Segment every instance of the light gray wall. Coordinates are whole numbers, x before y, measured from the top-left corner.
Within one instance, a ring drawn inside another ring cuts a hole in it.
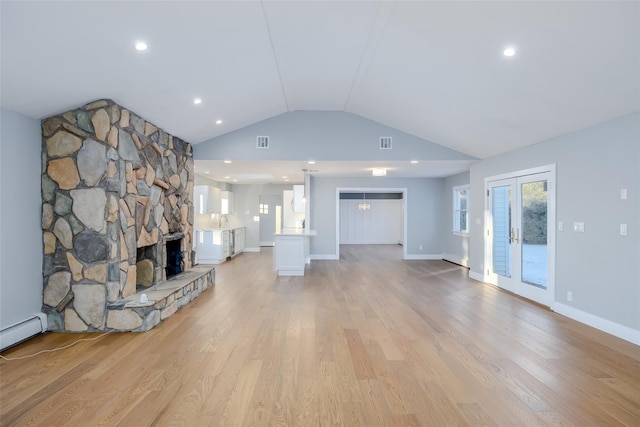
[[[237,185],[232,185],[232,189],[234,196],[234,202],[237,218],[240,223],[246,227],[246,233],[245,244],[246,248],[260,248],[260,223],[253,220],[253,216],[259,216],[259,195],[282,195],[283,190],[293,190],[292,184],[239,184]]]
[[[443,244],[444,248],[443,251],[444,259],[466,266],[469,264],[469,251],[470,235],[457,235],[453,233],[453,188],[457,186],[470,184],[470,175],[468,171],[464,173],[455,175],[444,179],[444,201],[443,205],[445,222],[446,223]],[[469,211],[469,222],[474,218],[474,212]]]
[[[0,275],[0,329],[24,320],[41,311],[43,299],[42,271],[43,257],[41,218],[41,132],[40,121],[5,109],[0,109]]]
[[[206,159],[217,160],[229,158],[247,160],[397,160],[406,161],[410,159],[425,160],[474,160],[470,156],[350,113],[330,111],[296,111],[277,116],[201,143],[194,146],[194,159]],[[379,150],[379,140],[380,136],[391,136],[393,140],[393,150]],[[270,149],[256,149],[257,135],[270,137]]]
[[[309,227],[317,231],[317,236],[311,239],[311,256],[336,256],[336,188],[407,188],[407,222],[408,232],[406,245],[408,255],[442,255],[442,240],[445,227],[444,212],[442,205],[444,198],[444,180],[439,178],[418,178],[410,179],[388,178],[324,178],[312,176],[311,183],[310,197],[311,215],[312,221]],[[421,244],[423,249],[418,249]]]
[[[472,189],[471,200],[472,218],[483,218],[484,204],[484,179],[490,176],[550,164],[557,164],[557,221],[564,221],[564,231],[557,231],[556,258],[556,301],[590,315],[640,331],[640,114],[637,113],[473,164],[470,172]],[[476,226],[472,221],[471,246],[471,271],[481,276],[484,262],[484,226]],[[572,232],[573,221],[585,222],[585,233]],[[628,236],[619,236],[620,223],[628,223]],[[628,200],[620,200],[620,188],[628,189]],[[568,302],[566,298],[567,291],[573,291],[573,302]]]

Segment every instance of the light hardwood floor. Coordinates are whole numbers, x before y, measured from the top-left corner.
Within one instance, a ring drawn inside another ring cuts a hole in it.
[[[555,425],[640,426],[640,348],[556,314],[493,287],[470,280],[465,269],[443,261],[402,261],[399,246],[344,246],[341,261],[314,261],[304,277],[278,278],[272,270],[272,251],[243,254],[217,268],[216,286],[151,331],[144,333],[113,334],[60,351],[18,361],[0,361],[1,425],[86,426],[184,426],[299,425],[322,426],[438,426],[483,425],[518,426]],[[100,335],[47,333],[3,353],[6,357],[16,357],[67,344],[81,337]]]

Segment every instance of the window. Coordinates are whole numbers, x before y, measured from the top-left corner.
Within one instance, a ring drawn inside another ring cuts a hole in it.
[[[268,204],[259,204],[259,213],[262,214],[267,214],[269,213]]]
[[[470,185],[464,185],[462,186],[457,186],[453,188],[453,233],[469,233],[469,222],[468,207],[470,191]]]

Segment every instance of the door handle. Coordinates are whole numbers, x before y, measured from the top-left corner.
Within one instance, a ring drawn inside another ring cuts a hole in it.
[[[520,229],[516,228],[514,233],[514,228],[511,228],[510,242],[519,243],[519,230]]]

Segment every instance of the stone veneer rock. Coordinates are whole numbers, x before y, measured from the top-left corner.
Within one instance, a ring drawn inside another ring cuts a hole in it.
[[[194,167],[191,148],[189,144],[167,133],[110,100],[98,100],[82,107],[42,121],[43,149],[42,154],[42,220],[44,251],[44,311],[48,316],[50,331],[144,330],[162,320],[173,308],[157,307],[153,310],[124,311],[120,302],[133,298],[136,291],[136,256],[138,247],[155,246],[156,252],[163,253],[164,236],[182,234],[181,247],[185,271],[191,267],[191,253],[193,234],[193,203]],[[210,278],[195,286],[185,284],[189,296],[194,288],[198,293],[212,284],[213,273]],[[163,266],[154,265],[154,282],[166,279]]]

